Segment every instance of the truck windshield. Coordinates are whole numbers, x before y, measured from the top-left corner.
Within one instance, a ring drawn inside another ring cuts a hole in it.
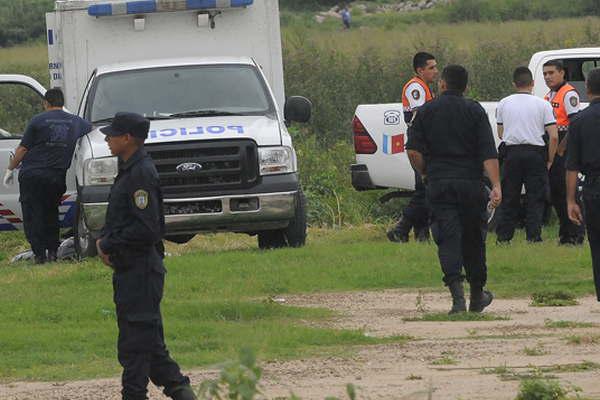
[[[238,115],[264,115],[274,113],[274,107],[262,77],[254,67],[247,65],[219,65],[159,68],[110,73],[99,77],[91,91],[85,115],[88,119],[96,123],[109,121],[117,112],[127,111],[141,114],[151,119],[160,119],[211,116]]]

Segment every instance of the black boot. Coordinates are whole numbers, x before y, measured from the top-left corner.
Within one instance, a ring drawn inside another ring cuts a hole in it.
[[[48,250],[47,257],[47,262],[56,262],[57,260],[57,251],[55,250]]]
[[[423,227],[425,228],[416,228],[415,231],[415,237],[416,241],[421,242],[429,242],[430,238],[430,232],[428,227]]]
[[[459,280],[453,282],[448,285],[450,292],[452,296],[452,307],[448,314],[454,314],[459,313],[466,312],[466,304],[464,294],[463,282]]]
[[[387,236],[390,241],[401,243],[399,242],[405,243],[409,241],[409,233],[412,227],[412,223],[405,217],[403,215],[394,228],[387,232]]]
[[[174,390],[170,395],[170,397],[174,400],[197,400],[197,398],[193,390],[190,385],[185,385],[174,389]]]
[[[483,287],[475,285],[472,285],[470,291],[470,300],[469,311],[472,312],[480,313],[488,306],[492,303],[493,299],[493,295],[490,291],[483,290]]]

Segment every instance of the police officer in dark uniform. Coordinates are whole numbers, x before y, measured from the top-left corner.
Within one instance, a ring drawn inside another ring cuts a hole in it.
[[[105,225],[101,237],[97,242],[98,253],[105,263],[114,269],[113,284],[119,332],[118,345],[118,359],[123,368],[122,383],[122,399],[127,400],[146,399],[149,378],[155,385],[164,387],[164,393],[173,399],[180,400],[196,399],[188,377],[183,376],[177,363],[170,357],[164,341],[163,327],[160,307],[166,270],[163,265],[164,251],[162,240],[164,229],[163,203],[158,174],[152,160],[143,147],[151,122],[136,113],[117,113],[110,126],[101,128],[112,154],[119,157],[119,171],[111,190]]]
[[[19,179],[20,189],[20,201],[22,206],[24,230],[35,257],[35,263],[40,264],[50,261],[56,261],[59,244],[59,205],[66,190],[66,172],[70,166],[77,140],[92,130],[91,124],[79,117],[63,111],[64,97],[60,89],[54,88],[47,91],[44,98],[45,112],[34,117],[30,122],[19,145],[15,151],[15,155],[10,162],[4,178],[5,186],[13,183],[13,171],[20,165]]]
[[[586,88],[590,103],[586,109],[578,113],[571,121],[567,146],[566,179],[567,203],[568,215],[571,221],[579,226],[583,224],[584,218],[576,197],[579,172],[585,175],[583,191],[583,198],[585,213],[585,220],[592,259],[594,279],[598,302],[600,299],[600,135],[598,135],[598,126],[600,126],[600,69],[594,69],[587,75]]]
[[[485,239],[487,230],[487,199],[483,180],[485,171],[492,185],[489,201],[490,207],[498,207],[502,197],[500,185],[497,153],[491,127],[484,109],[476,102],[462,97],[468,83],[468,74],[464,66],[450,65],[443,70],[440,85],[441,96],[422,106],[418,111],[411,127],[407,147],[411,164],[425,178],[428,185],[427,194],[432,214],[432,234],[437,245],[440,262],[444,275],[444,282],[449,287],[453,301],[450,313],[466,312],[462,271],[464,267],[471,291],[469,311],[480,312],[491,303],[493,295],[484,289],[487,279]]]

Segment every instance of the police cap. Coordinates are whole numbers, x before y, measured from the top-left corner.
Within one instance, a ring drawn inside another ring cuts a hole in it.
[[[146,139],[147,137],[150,125],[150,121],[141,115],[135,113],[125,112],[119,112],[114,117],[110,125],[99,129],[100,131],[107,136],[120,136],[128,133],[135,137]]]

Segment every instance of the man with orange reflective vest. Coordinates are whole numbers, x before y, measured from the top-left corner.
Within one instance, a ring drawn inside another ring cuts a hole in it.
[[[405,121],[409,126],[418,108],[435,98],[429,86],[435,82],[438,76],[437,64],[434,56],[424,52],[418,52],[413,59],[413,68],[416,75],[405,84],[402,93],[402,102]],[[415,170],[415,191],[407,206],[403,210],[402,216],[394,228],[387,232],[388,240],[395,242],[408,242],[410,230],[414,228],[415,240],[422,241],[429,241],[429,212],[426,202],[425,187],[419,174]]]
[[[555,158],[549,173],[551,201],[560,222],[559,237],[559,245],[582,245],[584,237],[584,230],[583,225],[577,226],[568,217],[566,197],[566,185],[565,154],[567,143],[568,130],[571,118],[579,112],[580,106],[579,95],[574,87],[565,81],[565,68],[560,60],[552,60],[545,63],[543,67],[543,75],[550,92],[544,97],[552,106],[556,119],[559,135],[559,143]]]

